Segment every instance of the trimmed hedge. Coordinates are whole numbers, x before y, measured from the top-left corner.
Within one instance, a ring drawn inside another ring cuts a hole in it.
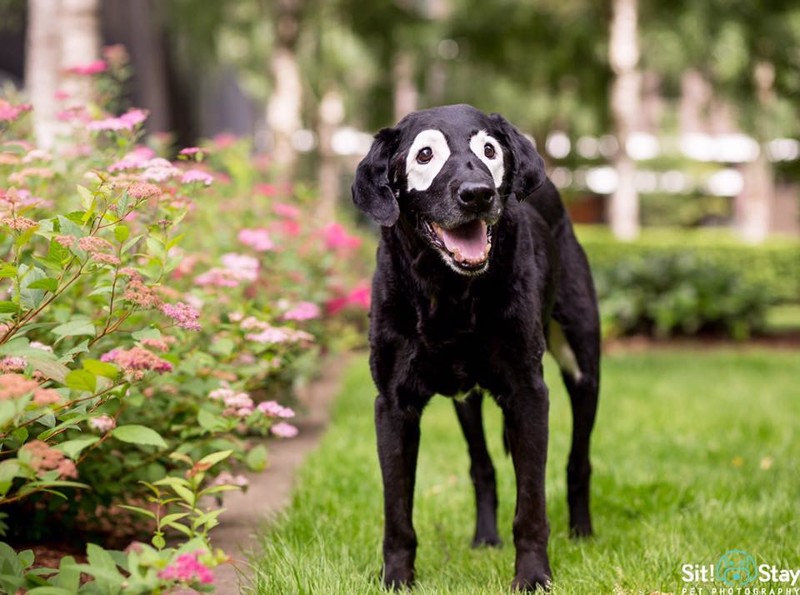
[[[762,244],[754,245],[744,243],[727,230],[696,230],[648,229],[635,241],[625,243],[615,239],[607,228],[596,226],[576,226],[576,232],[595,272],[609,271],[626,262],[691,255],[697,262],[707,267],[736,273],[746,285],[760,288],[766,300],[771,303],[800,303],[800,240],[790,238],[772,239]]]

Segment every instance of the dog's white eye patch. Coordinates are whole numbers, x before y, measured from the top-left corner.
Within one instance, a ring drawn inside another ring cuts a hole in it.
[[[488,168],[492,176],[496,187],[498,188],[502,185],[504,172],[504,160],[502,148],[499,142],[484,130],[480,130],[470,138],[470,149]]]
[[[406,171],[408,190],[416,190],[420,191],[428,189],[437,175],[441,170],[451,153],[448,143],[442,132],[434,129],[428,129],[420,132],[415,138],[409,150],[406,161]],[[426,148],[431,150],[431,158],[422,164],[417,159],[421,151]]]

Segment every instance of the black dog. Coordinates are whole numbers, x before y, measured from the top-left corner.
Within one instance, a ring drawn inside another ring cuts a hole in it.
[[[547,551],[549,530],[545,506],[545,470],[548,440],[548,390],[543,379],[542,360],[546,348],[557,358],[571,399],[573,414],[573,437],[567,472],[571,532],[578,537],[592,534],[589,507],[589,442],[597,408],[600,346],[597,304],[589,267],[555,186],[545,176],[542,160],[531,143],[499,114],[487,116],[470,106],[456,105],[415,112],[402,119],[396,127],[381,130],[357,170],[352,192],[355,204],[383,227],[373,283],[370,332],[372,375],[379,391],[375,404],[378,450],[383,479],[385,519],[383,583],[389,587],[409,586],[413,581],[417,541],[411,518],[422,409],[434,394],[467,397],[454,403],[468,446],[478,508],[474,545],[498,545],[495,472],[485,443],[481,409],[484,388],[492,394],[504,413],[504,441],[513,461],[518,485],[513,531],[516,553],[514,588],[529,589],[549,584],[551,573]]]

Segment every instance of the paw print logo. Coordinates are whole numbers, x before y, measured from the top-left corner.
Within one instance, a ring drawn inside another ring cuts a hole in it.
[[[730,550],[722,555],[716,565],[716,577],[727,586],[732,587],[739,587],[747,585],[753,582],[757,577],[757,567],[754,557],[747,552],[742,550]]]

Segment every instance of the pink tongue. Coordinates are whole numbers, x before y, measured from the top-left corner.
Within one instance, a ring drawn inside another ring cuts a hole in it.
[[[484,250],[488,242],[487,235],[487,228],[486,223],[480,220],[477,220],[449,230],[441,229],[441,237],[447,249],[458,257],[460,255],[461,259],[476,261],[480,261],[484,259]]]

